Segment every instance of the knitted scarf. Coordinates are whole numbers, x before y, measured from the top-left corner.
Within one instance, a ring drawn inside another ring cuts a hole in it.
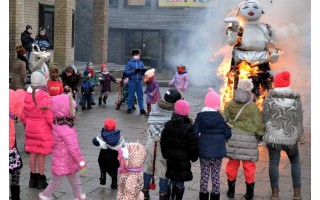
[[[68,125],[71,129],[74,125],[74,122],[75,118],[73,117],[63,116],[65,117],[56,117],[53,119],[53,123],[56,125]]]

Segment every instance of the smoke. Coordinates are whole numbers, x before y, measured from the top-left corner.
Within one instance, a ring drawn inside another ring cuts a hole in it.
[[[301,94],[304,112],[308,114],[307,118],[310,119],[311,101],[311,5],[311,1],[273,0],[259,0],[265,13],[261,18],[261,22],[267,23],[272,27],[274,40],[276,47],[281,49],[279,60],[277,63],[271,65],[271,73],[274,74],[287,69],[291,74],[291,87]],[[226,47],[227,44],[225,31],[228,25],[223,21],[229,11],[236,7],[242,1],[236,0],[230,0],[226,1],[219,1],[217,7],[204,9],[201,15],[205,19],[200,23],[188,25],[196,27],[196,31],[191,34],[183,43],[173,45],[182,45],[180,49],[184,49],[171,57],[167,56],[171,67],[181,63],[187,66],[191,84],[201,86],[210,85],[217,89],[224,87],[224,82],[221,77],[217,77],[217,69],[226,56],[231,58],[232,47]],[[214,61],[210,62],[210,58]]]

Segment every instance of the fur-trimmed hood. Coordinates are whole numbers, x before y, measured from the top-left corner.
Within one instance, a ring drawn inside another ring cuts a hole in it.
[[[294,105],[295,101],[300,100],[300,95],[288,87],[284,87],[286,88],[276,88],[272,90],[270,90],[268,94],[268,98],[272,98],[274,101],[278,106],[287,108],[293,106],[293,103]]]

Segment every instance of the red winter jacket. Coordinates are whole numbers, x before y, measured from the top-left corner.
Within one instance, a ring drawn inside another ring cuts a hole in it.
[[[32,89],[30,86],[27,90],[25,98],[25,104],[21,115],[21,119],[25,126],[25,150],[31,153],[46,154],[50,154],[52,151],[52,143],[53,145],[52,132],[53,114],[51,110],[51,100],[49,95],[46,91],[37,89],[35,93],[35,97],[38,107],[34,102],[32,98]],[[50,108],[46,110],[38,108],[41,107],[45,107]]]

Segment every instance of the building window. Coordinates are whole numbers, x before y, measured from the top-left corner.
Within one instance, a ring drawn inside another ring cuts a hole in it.
[[[151,0],[126,0],[126,5],[129,6],[143,6],[150,7],[151,5]]]
[[[55,10],[53,5],[51,5],[39,4],[39,27],[43,27],[46,29],[46,33],[48,37],[50,44],[50,45],[49,49],[53,49],[54,45],[54,12]]]
[[[112,8],[118,8],[118,0],[109,0],[109,7]]]
[[[72,9],[72,44],[71,48],[75,47],[74,46],[74,31],[75,17],[75,11],[76,10]]]

